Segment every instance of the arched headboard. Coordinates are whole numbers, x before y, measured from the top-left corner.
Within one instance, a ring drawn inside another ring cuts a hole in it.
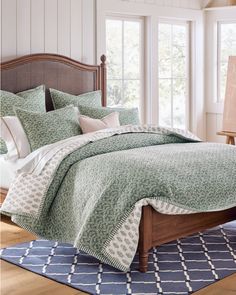
[[[52,101],[50,95],[49,88],[53,88],[59,90],[76,95],[100,89],[102,93],[102,105],[106,106],[106,59],[105,54],[101,56],[101,65],[91,65],[85,64],[61,55],[44,53],[42,54],[35,54],[23,56],[12,60],[1,63],[0,67],[1,69],[1,89],[15,93],[36,87],[37,86],[44,84],[46,88],[46,102],[47,112],[53,109]]]

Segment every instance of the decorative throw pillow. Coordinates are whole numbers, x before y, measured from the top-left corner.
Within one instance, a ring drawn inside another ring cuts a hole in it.
[[[42,112],[40,113],[46,112],[45,101],[45,89],[44,84],[33,89],[27,90],[16,94],[2,90],[0,92],[0,97],[1,106],[0,115],[1,117],[6,116],[15,116],[14,108],[16,107],[31,111],[38,112]]]
[[[130,125],[128,124],[136,125],[140,124],[138,109],[136,108],[131,109],[121,108],[115,108],[103,107],[95,108],[84,106],[79,106],[79,111],[81,115],[83,115],[96,119],[100,119],[114,112],[119,112],[119,117],[120,125]]]
[[[80,115],[79,118],[80,127],[81,127],[83,133],[85,133],[94,132],[102,129],[111,128],[115,128],[120,126],[119,118],[119,114],[118,112],[114,112],[110,114],[101,119],[94,119],[86,116]]]
[[[0,93],[0,104],[1,106],[0,111],[0,115],[1,117],[8,116],[15,116],[14,107],[18,107],[24,109],[37,112],[46,112],[45,101],[45,87],[46,86],[42,85],[32,89],[28,90],[15,94],[7,91],[1,90]],[[3,139],[0,139],[0,154],[4,154],[7,153],[7,148]]]
[[[61,140],[81,134],[81,131],[78,122],[78,116],[73,106],[67,106],[67,107],[57,110],[49,112],[43,114],[31,112],[26,111],[22,109],[16,109],[15,112],[21,123],[28,138],[29,144],[30,142],[31,152],[45,145],[51,144]]]
[[[74,95],[70,94],[60,91],[54,89],[50,89],[50,92],[53,103],[55,109],[57,109],[65,107],[69,105],[72,105],[76,107],[79,107],[79,105],[83,105],[93,107],[100,107],[101,105],[101,92],[100,90],[86,93],[79,95]]]
[[[8,116],[0,118],[0,124],[1,136],[5,142],[7,147],[8,152],[7,153],[5,157],[5,159],[10,160],[12,160],[26,157],[30,152],[30,146],[27,137],[21,124],[19,120],[16,116]]]

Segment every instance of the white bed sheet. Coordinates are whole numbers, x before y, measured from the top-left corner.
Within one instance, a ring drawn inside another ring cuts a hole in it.
[[[23,163],[24,163],[24,159],[19,159],[15,161],[10,161],[5,159],[5,155],[0,155],[0,187],[3,188],[8,189],[15,178],[17,173],[17,170],[21,168]]]
[[[68,141],[73,141],[76,137],[83,138],[86,142],[86,138],[90,136],[91,133],[87,133],[89,134],[75,136],[55,143],[54,144],[46,145],[34,151],[24,158],[15,160],[7,160],[5,155],[0,155],[0,187],[8,190],[11,184],[19,174],[24,173],[33,173],[39,175],[42,170],[46,164],[48,160],[52,158],[60,149],[68,143]]]
[[[85,139],[91,134],[87,133],[89,134],[75,136],[49,145],[44,146],[34,151],[24,158],[15,160],[7,160],[5,155],[0,155],[0,187],[8,190],[11,184],[19,174],[24,173],[34,172],[35,174],[39,174],[42,170],[46,164],[48,160],[52,158],[64,145],[68,144],[67,142],[73,140],[78,137]]]

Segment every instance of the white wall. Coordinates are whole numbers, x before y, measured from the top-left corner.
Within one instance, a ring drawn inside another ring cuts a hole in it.
[[[1,36],[1,60],[5,61],[21,55],[46,52],[49,53],[57,53],[90,63],[95,63],[95,0],[1,0],[1,17],[2,21]]]
[[[2,23],[1,36],[1,60],[5,61],[21,55],[41,52],[56,53],[66,55],[79,60],[90,63],[95,62],[96,40],[96,32],[95,27],[96,17],[95,13],[96,5],[96,0],[1,0],[1,5],[2,9],[1,14]],[[200,9],[201,5],[201,0],[122,0],[125,2],[133,2],[149,4],[155,4],[158,6],[179,7],[195,9]]]

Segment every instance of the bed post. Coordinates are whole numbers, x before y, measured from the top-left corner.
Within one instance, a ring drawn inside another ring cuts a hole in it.
[[[107,74],[106,61],[106,57],[107,56],[103,55],[101,57],[101,82],[102,98],[102,105],[105,106],[107,105]]]
[[[144,206],[142,209],[142,215],[139,230],[139,236],[140,234],[139,241],[139,245],[138,249],[139,253],[139,268],[140,272],[146,272],[148,268],[148,252],[152,246],[152,212],[153,210],[151,206]]]

